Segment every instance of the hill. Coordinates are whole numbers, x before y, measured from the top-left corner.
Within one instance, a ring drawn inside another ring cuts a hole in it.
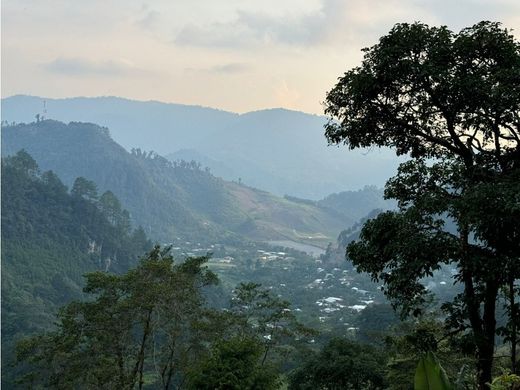
[[[91,124],[74,122],[66,124],[50,120],[2,127],[2,155],[11,155],[22,149],[27,150],[44,170],[53,170],[67,185],[71,185],[75,177],[82,176],[96,183],[101,191],[112,190],[128,210],[134,224],[143,226],[148,236],[167,242],[178,236],[203,242],[211,240],[286,240],[307,243],[323,247],[335,238],[340,231],[352,224],[353,220],[329,208],[279,197],[238,183],[232,183],[216,177],[198,163],[182,161],[171,162],[155,153],[134,149],[129,152],[112,140],[107,128]]]
[[[382,186],[386,180],[395,173],[398,161],[388,150],[360,150],[350,151],[345,148],[328,147],[324,135],[323,125],[326,117],[282,109],[271,109],[239,114],[201,107],[157,102],[142,102],[112,97],[53,99],[25,96],[13,96],[2,100],[2,117],[9,122],[32,122],[37,113],[42,113],[44,99],[48,112],[47,116],[64,122],[79,121],[96,123],[110,128],[113,139],[129,151],[133,148],[152,150],[172,160],[180,158],[197,161],[211,168],[214,174],[227,180],[241,181],[252,187],[261,188],[280,196],[287,194],[303,198],[318,200],[333,192],[358,189],[366,185]]]
[[[136,264],[138,257],[151,246],[142,229],[132,231],[126,221],[127,214],[120,207],[118,200],[108,192],[97,198],[93,192],[91,200],[82,196],[80,191],[69,193],[67,188],[52,171],[41,173],[35,161],[24,151],[14,156],[2,159],[1,193],[2,197],[1,236],[2,292],[2,363],[5,368],[15,341],[22,336],[47,329],[54,323],[54,316],[60,306],[82,296],[83,274],[90,271],[101,270],[121,272]],[[1,379],[5,379],[10,375],[3,375]]]
[[[375,209],[387,210],[396,208],[396,202],[392,200],[385,200],[383,190],[374,186],[366,186],[361,189],[356,191],[347,191],[331,194],[316,203],[321,206],[330,208],[354,220],[360,220]]]

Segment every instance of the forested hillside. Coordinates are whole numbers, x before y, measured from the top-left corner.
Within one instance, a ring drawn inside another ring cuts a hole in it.
[[[363,218],[368,214],[375,209],[386,210],[395,208],[397,205],[394,200],[388,200],[384,199],[384,191],[381,189],[374,186],[366,186],[358,191],[347,191],[331,194],[318,202],[318,205],[324,207],[328,207],[344,215],[357,221]]]
[[[324,247],[337,236],[340,231],[354,223],[356,219],[315,204],[284,199],[239,183],[228,182],[213,176],[209,170],[194,162],[179,161],[171,162],[155,153],[135,149],[129,152],[112,140],[107,129],[91,124],[73,122],[68,125],[57,121],[46,120],[37,122],[4,127],[2,133],[2,153],[7,156],[25,148],[43,169],[52,169],[66,184],[71,185],[75,177],[82,176],[96,183],[101,191],[112,190],[129,211],[135,225],[142,225],[149,236],[169,243],[176,236],[202,241],[229,239],[234,240],[244,237],[254,240],[288,240],[307,243]]]
[[[251,366],[243,369],[269,384],[294,367],[302,358],[298,349],[318,348],[329,340],[326,332],[321,336],[297,322],[335,334],[362,319],[359,308],[374,303],[376,316],[383,296],[369,280],[323,258],[323,262],[300,252],[240,241],[233,245],[208,245],[206,249],[192,242],[192,252],[203,254],[213,250],[215,259],[196,258],[184,263],[190,243],[180,242],[183,248],[175,247],[174,285],[170,284],[165,268],[156,270],[149,259],[160,259],[159,251],[138,265],[137,259],[151,246],[142,229],[132,231],[128,213],[110,190],[99,194],[94,183],[81,177],[73,181],[70,191],[52,171],[42,172],[27,151],[2,159],[2,306],[4,386],[13,389],[15,379],[21,379],[26,372],[33,372],[27,379],[32,384],[89,383],[96,378],[109,377],[115,382],[136,379],[131,366],[139,340],[130,331],[144,325],[146,304],[153,304],[157,315],[174,322],[153,322],[153,329],[162,352],[155,351],[147,344],[141,370],[146,374],[145,382],[150,384],[166,378],[176,381],[185,378],[200,385],[202,372],[218,370],[205,360],[220,348],[243,354],[243,359],[250,359]],[[207,272],[206,264],[222,278],[222,290],[210,290],[190,287],[192,272]],[[115,358],[110,345],[111,340],[119,340],[125,349],[123,375],[119,376],[116,365],[106,365]],[[159,377],[151,364],[158,352],[168,362],[178,364],[176,370],[163,372]],[[182,326],[173,357],[168,357],[169,346],[161,336],[164,331],[178,332],[177,326]],[[14,344],[23,337],[45,332],[46,336],[27,339],[18,347],[19,356],[25,363],[12,368]],[[377,326],[376,334],[397,321],[383,310],[383,316],[388,322]],[[284,326],[274,332],[269,326],[274,317]],[[162,306],[169,298],[177,311],[165,310]],[[259,364],[265,352],[269,351],[268,365]],[[227,302],[227,295],[239,297],[248,303],[234,300]],[[88,370],[85,370],[85,348],[89,351]],[[152,286],[146,274],[157,272]],[[84,343],[76,343],[78,332],[83,332]],[[110,342],[99,333],[105,325]],[[165,254],[163,267],[174,260]],[[83,274],[94,271],[102,271],[91,275],[84,281]],[[294,303],[294,316],[285,299]],[[313,207],[300,200],[297,207]],[[259,196],[269,198],[273,195],[257,191]],[[245,188],[235,184],[234,191],[241,192]],[[186,307],[177,306],[180,295]],[[356,327],[350,327],[348,332],[354,335]],[[265,338],[266,332],[273,334],[273,339]],[[205,296],[213,309],[203,303]],[[345,285],[355,286],[355,290],[345,289]],[[369,378],[382,378],[378,372]],[[257,328],[257,319],[264,322]],[[254,282],[237,286],[244,281]],[[73,300],[84,302],[68,304]],[[60,328],[53,327],[57,320]]]
[[[70,191],[52,171],[41,172],[36,163],[27,152],[22,151],[13,156],[2,159],[2,217],[1,221],[2,257],[2,365],[9,364],[13,345],[22,336],[49,329],[53,325],[58,308],[74,299],[82,298],[83,274],[96,270],[122,272],[136,265],[138,259],[151,245],[142,229],[133,230],[129,224],[128,213],[123,210],[117,198],[109,191],[98,196],[94,184],[78,177]]]

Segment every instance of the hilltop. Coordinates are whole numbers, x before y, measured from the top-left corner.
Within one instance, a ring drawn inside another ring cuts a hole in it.
[[[239,114],[210,108],[152,101],[143,102],[114,97],[50,99],[43,97],[23,96],[19,95],[2,99],[2,117],[9,122],[32,122],[37,113],[42,113],[44,100],[46,104],[47,117],[65,122],[78,121],[95,123],[109,128],[113,139],[128,151],[134,148],[152,150],[173,161],[181,158],[188,161],[195,160],[211,168],[214,175],[228,180],[239,181],[253,187],[260,188],[280,196],[287,195],[316,200],[320,199],[331,193],[358,189],[368,185],[382,187],[385,181],[395,173],[399,160],[387,149],[353,150],[328,146],[324,136],[325,117],[283,109],[269,109]]]

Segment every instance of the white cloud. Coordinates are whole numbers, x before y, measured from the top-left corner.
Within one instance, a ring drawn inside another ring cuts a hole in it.
[[[338,8],[342,9],[346,3],[340,0],[324,0],[321,8],[313,12],[301,13],[288,13],[284,15],[275,15],[267,13],[240,9],[236,11],[237,16],[234,20],[225,22],[216,22],[203,25],[191,24],[186,25],[175,38],[175,43],[182,45],[189,45],[207,47],[234,47],[239,48],[260,46],[276,43],[301,46],[312,45],[322,40],[327,31],[331,27],[329,23],[333,18]]]

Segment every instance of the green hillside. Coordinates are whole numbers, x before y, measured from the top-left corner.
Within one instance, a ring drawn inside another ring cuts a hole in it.
[[[52,171],[40,172],[36,163],[27,153],[22,151],[14,156],[2,159],[2,216],[1,220],[2,258],[2,336],[3,364],[7,364],[13,343],[21,336],[48,329],[53,323],[58,308],[71,300],[82,297],[83,274],[96,270],[123,272],[136,264],[138,257],[151,246],[142,229],[132,231],[128,222],[128,214],[121,208],[117,199],[109,192],[97,197],[95,192],[90,192],[88,197],[83,194],[78,183],[91,184],[80,178],[71,193]]]
[[[336,238],[339,232],[352,224],[353,220],[330,209],[313,204],[278,197],[246,186],[216,178],[206,169],[194,162],[178,161],[172,162],[152,152],[146,152],[134,148],[130,153],[112,140],[107,129],[93,124],[72,122],[67,125],[56,121],[47,120],[36,123],[7,126],[2,129],[2,153],[6,155],[15,153],[22,148],[28,151],[43,169],[52,169],[69,186],[76,176],[82,176],[96,183],[101,191],[112,190],[129,211],[134,224],[143,226],[149,236],[167,242],[178,236],[191,240],[235,240],[245,238],[253,240],[288,240],[310,243],[323,247]]]

